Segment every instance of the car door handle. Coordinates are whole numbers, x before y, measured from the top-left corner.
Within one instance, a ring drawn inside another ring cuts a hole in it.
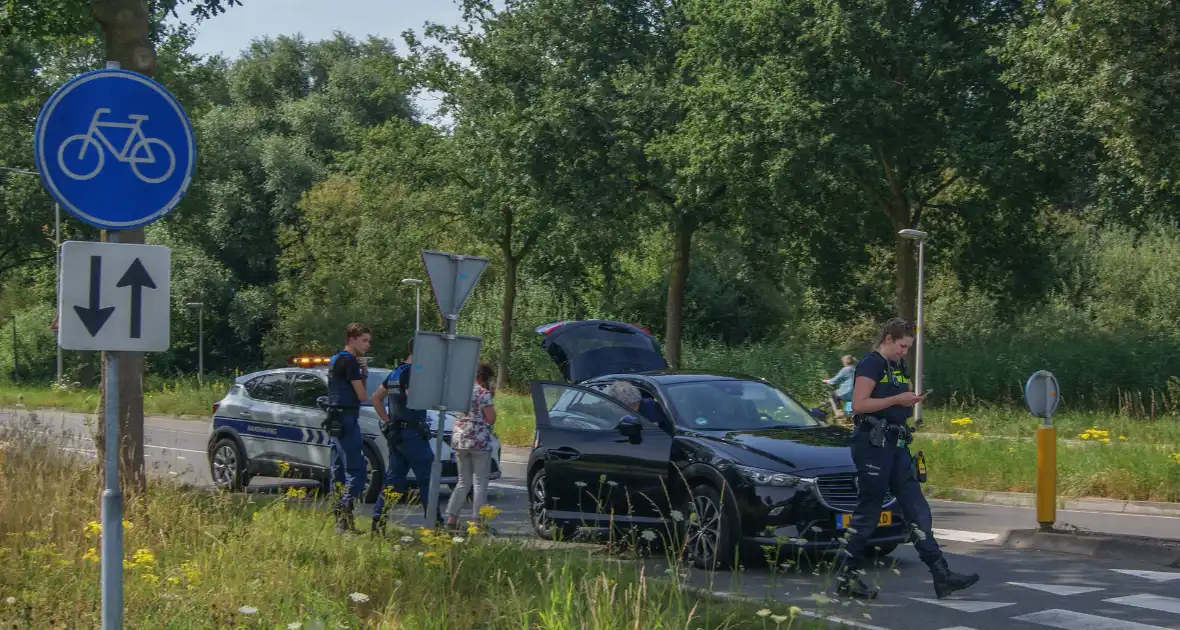
[[[239,415],[243,418],[246,419],[252,419],[252,416],[253,417],[251,412],[247,410],[242,410]]]
[[[559,448],[548,450],[547,454],[557,459],[572,460],[580,457],[580,452],[574,449],[567,447],[563,447]]]

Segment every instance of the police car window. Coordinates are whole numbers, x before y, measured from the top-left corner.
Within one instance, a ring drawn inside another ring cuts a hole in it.
[[[250,396],[256,400],[271,402],[282,403],[286,401],[286,386],[287,374],[273,374],[265,376],[260,383],[256,385]]]
[[[317,398],[327,395],[327,388],[326,383],[317,376],[312,374],[296,374],[293,381],[292,386],[293,404],[298,406],[316,408],[317,406],[316,402]]]

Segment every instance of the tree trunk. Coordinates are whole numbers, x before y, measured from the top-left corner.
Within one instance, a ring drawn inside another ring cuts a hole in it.
[[[669,275],[669,281],[666,305],[666,331],[664,347],[665,355],[670,367],[678,370],[681,366],[681,343],[683,319],[683,307],[690,267],[691,240],[696,226],[688,219],[682,217],[674,220],[673,227],[673,260]]]
[[[896,283],[895,306],[899,317],[915,323],[916,293],[916,285],[917,279],[914,241],[895,235]],[[895,222],[895,230],[908,229],[909,225]]]
[[[497,391],[502,390],[508,385],[508,366],[511,353],[513,316],[517,285],[517,269],[518,261],[513,256],[511,249],[511,243],[507,242],[501,246],[504,263],[504,289],[502,306],[496,386]]]
[[[120,482],[125,498],[142,495],[146,490],[144,455],[143,399],[142,382],[144,360],[143,353],[120,352],[119,357],[119,399],[120,455],[119,462]],[[103,28],[107,60],[120,62],[121,68],[152,76],[156,67],[156,53],[149,37],[150,17],[147,8],[141,0],[92,0],[92,16]],[[103,465],[105,450],[106,369],[108,354],[104,352],[102,358],[100,417],[96,447],[101,481],[105,484]],[[142,244],[144,240],[143,228],[118,232],[118,242]]]

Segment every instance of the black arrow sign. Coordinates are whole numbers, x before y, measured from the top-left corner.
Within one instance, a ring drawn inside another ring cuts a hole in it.
[[[90,256],[90,278],[89,307],[74,306],[76,313],[92,337],[96,336],[116,307],[100,308],[101,278],[101,256]]]
[[[131,286],[131,292],[130,338],[141,338],[142,292],[143,287],[155,289],[156,285],[140,260],[136,258],[115,286],[120,287]]]

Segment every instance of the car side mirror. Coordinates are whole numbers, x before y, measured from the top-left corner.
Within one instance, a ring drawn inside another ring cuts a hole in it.
[[[827,413],[823,410],[819,408],[812,408],[809,413],[816,419],[821,421],[825,421],[827,417]]]
[[[633,438],[639,436],[642,431],[642,425],[639,419],[635,416],[631,415],[627,415],[622,418],[617,426],[618,431],[625,436]]]

